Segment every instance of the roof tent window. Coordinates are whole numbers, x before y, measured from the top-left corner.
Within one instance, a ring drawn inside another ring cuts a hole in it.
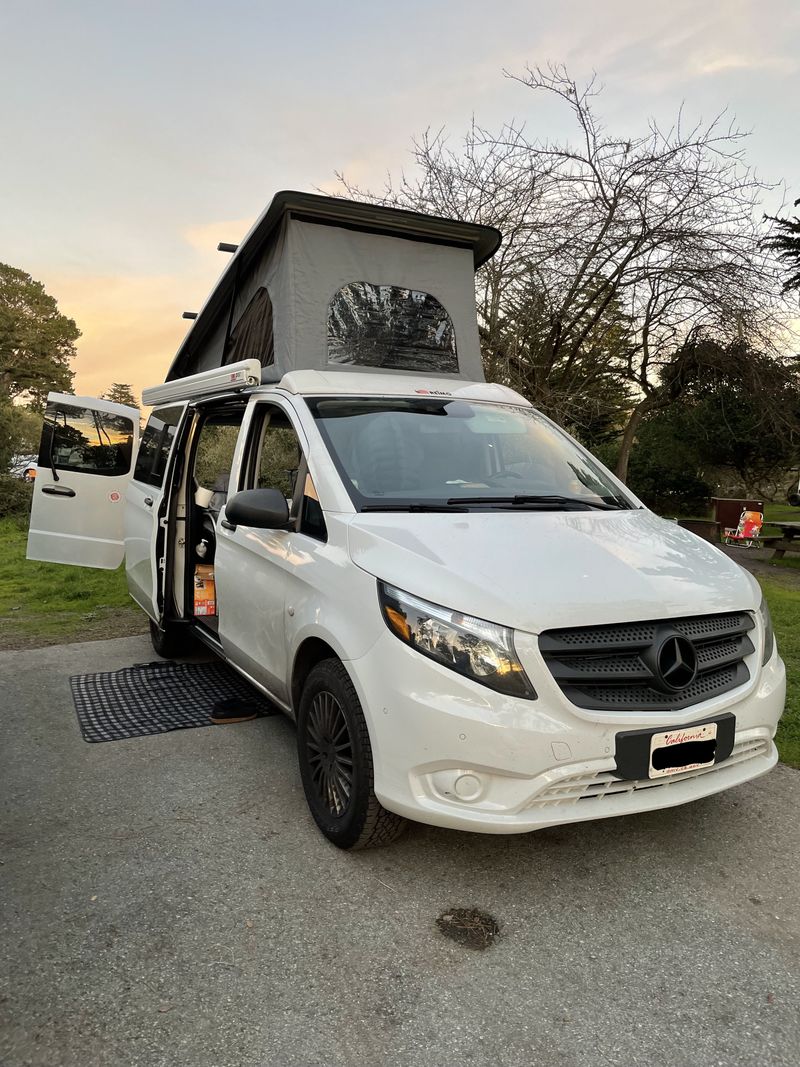
[[[437,373],[458,373],[455,333],[451,318],[439,301],[428,293],[405,288],[356,281],[345,285],[335,293],[328,307],[327,336],[328,363],[396,370],[425,371]]]
[[[224,363],[229,364],[249,359],[257,359],[263,367],[271,366],[274,362],[273,318],[271,299],[266,287],[260,287],[253,296],[232,332]]]

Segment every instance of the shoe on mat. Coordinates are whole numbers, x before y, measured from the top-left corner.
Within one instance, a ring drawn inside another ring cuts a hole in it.
[[[237,723],[253,720],[259,716],[259,711],[250,703],[237,697],[217,701],[209,720],[214,724],[221,725]]]

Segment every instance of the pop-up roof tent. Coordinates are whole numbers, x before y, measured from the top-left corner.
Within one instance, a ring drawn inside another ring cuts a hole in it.
[[[273,200],[239,246],[180,347],[167,376],[168,381],[255,357],[262,366],[262,382],[274,382],[294,369],[335,369],[410,372],[483,381],[474,296],[474,271],[495,253],[502,236],[492,228],[341,199],[295,192],[281,192]]]

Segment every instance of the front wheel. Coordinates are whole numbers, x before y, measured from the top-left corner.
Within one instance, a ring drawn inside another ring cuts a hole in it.
[[[407,820],[382,808],[373,791],[374,778],[371,747],[365,719],[356,691],[346,670],[338,660],[328,659],[320,663],[310,672],[303,690],[297,720],[297,741],[301,776],[307,801],[318,828],[337,847],[354,850],[389,844],[402,833]]]

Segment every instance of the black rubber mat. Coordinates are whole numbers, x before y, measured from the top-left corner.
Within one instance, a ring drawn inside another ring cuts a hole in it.
[[[70,678],[71,689],[82,735],[85,741],[92,743],[125,739],[211,725],[211,715],[223,707],[228,715],[247,714],[254,711],[260,716],[275,714],[275,707],[235,672],[221,662],[176,663],[160,662],[140,664],[113,672],[78,675]]]

